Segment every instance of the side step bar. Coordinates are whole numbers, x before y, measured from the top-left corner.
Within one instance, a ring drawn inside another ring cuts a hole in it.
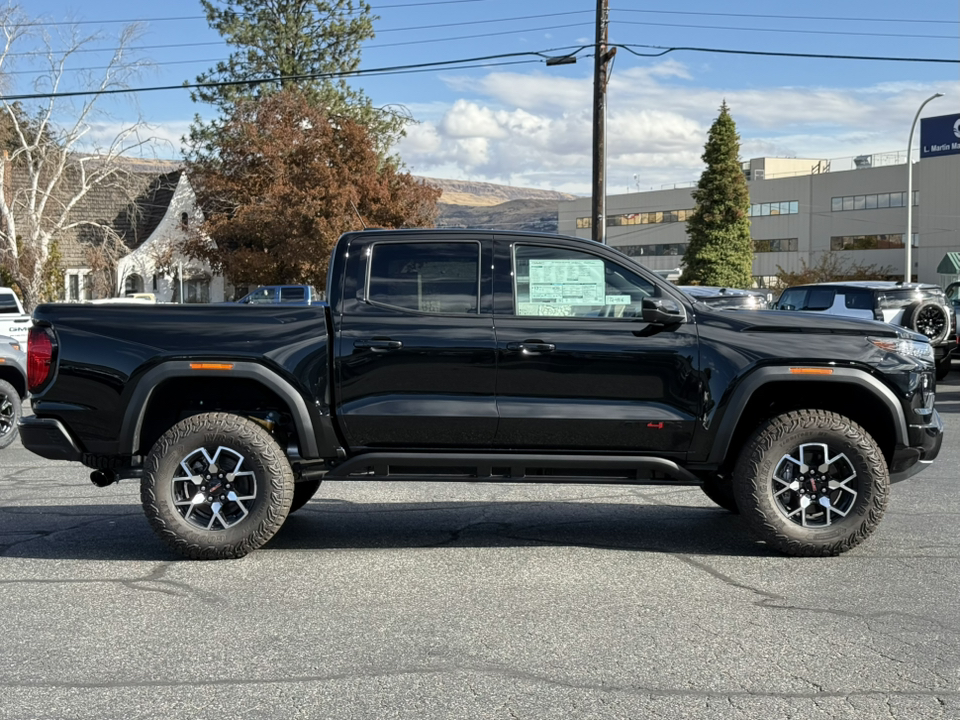
[[[361,480],[366,479],[406,479],[429,480],[556,483],[583,483],[700,485],[701,481],[689,471],[670,460],[657,457],[542,454],[506,454],[432,453],[428,454],[375,452],[356,456],[330,468],[326,474],[327,479]]]

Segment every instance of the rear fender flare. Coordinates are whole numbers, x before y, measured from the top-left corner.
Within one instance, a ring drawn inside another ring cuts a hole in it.
[[[192,370],[191,361],[168,361],[148,371],[140,379],[127,402],[121,431],[120,450],[134,455],[140,444],[141,434],[148,406],[155,389],[164,381],[176,378],[196,378],[200,371],[204,377],[224,377],[250,379],[259,382],[274,392],[288,404],[296,429],[301,458],[311,459],[320,457],[312,420],[307,405],[302,396],[289,382],[272,371],[256,363],[227,361],[234,366],[228,370]]]

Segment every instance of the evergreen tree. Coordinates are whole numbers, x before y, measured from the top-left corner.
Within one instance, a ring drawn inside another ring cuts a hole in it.
[[[752,285],[753,244],[750,232],[749,208],[750,204],[749,193],[739,158],[739,137],[728,107],[724,100],[718,117],[711,126],[702,159],[707,165],[693,194],[697,206],[687,221],[689,245],[683,260],[684,269],[679,283],[746,288]]]
[[[314,105],[331,117],[345,117],[368,128],[380,154],[384,155],[401,135],[409,116],[395,109],[377,110],[362,91],[350,88],[345,79],[316,76],[355,71],[359,67],[362,42],[374,37],[372,7],[362,0],[201,0],[208,22],[233,49],[229,57],[195,79],[197,83],[245,83],[196,88],[190,93],[193,101],[215,105],[220,117],[206,124],[198,116],[191,127],[189,139],[192,159],[209,154],[221,124],[240,100],[263,97],[293,86]]]

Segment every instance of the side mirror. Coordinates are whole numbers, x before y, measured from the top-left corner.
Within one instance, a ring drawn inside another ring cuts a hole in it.
[[[682,305],[670,298],[644,298],[642,302],[642,318],[645,323],[667,325],[685,322],[686,314]]]

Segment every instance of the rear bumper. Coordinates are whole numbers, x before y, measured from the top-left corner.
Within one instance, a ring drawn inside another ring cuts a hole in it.
[[[39,418],[31,416],[21,418],[19,425],[21,441],[24,447],[32,452],[45,458],[54,460],[81,461],[82,452],[60,421],[52,418]]]
[[[934,410],[931,415],[931,423],[924,425],[910,425],[909,430],[911,446],[897,448],[890,464],[890,476],[891,482],[898,482],[906,479],[920,472],[931,464],[939,454],[943,439],[943,425],[942,420],[938,412]]]

